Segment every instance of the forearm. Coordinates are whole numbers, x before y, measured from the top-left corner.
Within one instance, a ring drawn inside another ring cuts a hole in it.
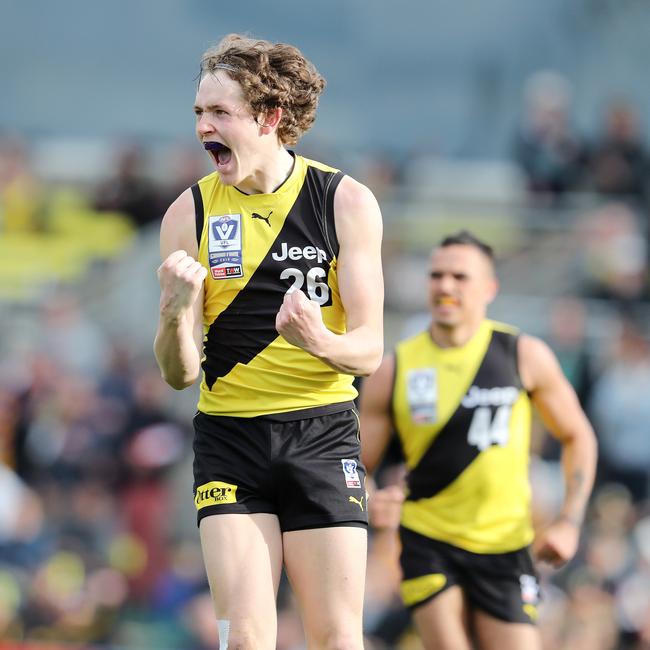
[[[577,525],[581,525],[584,518],[587,503],[593,486],[595,474],[597,453],[595,439],[592,434],[579,437],[576,437],[564,444],[562,452],[562,463],[565,482],[565,495],[560,517]]]
[[[187,318],[182,316],[175,319],[167,319],[161,316],[154,343],[154,353],[163,377],[166,382],[177,391],[192,385],[200,374],[200,354],[192,331],[192,327]]]
[[[310,352],[338,372],[359,376],[366,376],[372,374],[378,367],[381,362],[383,351],[383,341],[374,329],[368,326],[363,326],[346,333],[338,335],[327,330]]]

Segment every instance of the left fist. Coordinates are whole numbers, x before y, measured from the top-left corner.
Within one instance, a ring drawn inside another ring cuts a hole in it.
[[[320,306],[315,301],[311,300],[300,290],[295,290],[286,293],[282,304],[276,317],[276,328],[279,334],[288,342],[309,352],[314,353],[319,340],[326,329],[322,319]]]

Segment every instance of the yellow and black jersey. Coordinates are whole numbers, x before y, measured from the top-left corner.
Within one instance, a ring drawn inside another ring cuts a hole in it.
[[[234,187],[222,184],[216,172],[202,179],[192,188],[196,211],[200,262],[209,270],[205,281],[203,371],[198,409],[205,414],[245,417],[286,413],[293,411],[348,404],[357,395],[350,376],[339,373],[301,349],[286,342],[275,329],[275,319],[286,292],[291,289],[301,290],[320,305],[325,325],[337,335],[346,332],[345,316],[338,289],[336,269],[338,249],[333,210],[334,192],[343,175],[333,168],[295,155],[294,168],[286,181],[273,193],[246,195]]]
[[[533,533],[530,518],[530,490],[528,474],[531,413],[529,398],[521,383],[517,363],[517,332],[513,328],[486,320],[471,340],[462,347],[442,348],[434,343],[429,332],[423,332],[398,344],[395,351],[396,363],[392,402],[394,424],[401,443],[408,469],[408,495],[403,508],[402,525],[418,533],[476,553],[503,553],[524,547],[532,541]]]

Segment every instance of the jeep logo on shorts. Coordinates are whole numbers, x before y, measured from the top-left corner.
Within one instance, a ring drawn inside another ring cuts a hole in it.
[[[234,503],[237,501],[236,496],[237,486],[219,481],[212,481],[198,487],[196,491],[195,499],[194,499],[197,510],[207,506]]]

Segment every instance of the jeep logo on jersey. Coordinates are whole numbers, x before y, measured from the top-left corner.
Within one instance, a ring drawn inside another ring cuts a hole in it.
[[[272,252],[272,258],[277,261],[294,260],[306,259],[307,260],[317,260],[317,263],[327,262],[327,255],[322,249],[312,246],[306,246],[303,248],[296,246],[289,247],[286,242],[282,242],[280,248],[280,252]]]
[[[469,390],[467,394],[462,400],[462,404],[465,408],[470,409],[479,406],[510,406],[515,403],[519,394],[519,390],[513,386],[507,387],[481,388],[474,385]]]
[[[236,503],[236,492],[238,486],[219,481],[212,481],[197,487],[195,497],[195,503],[197,510],[207,506]]]

